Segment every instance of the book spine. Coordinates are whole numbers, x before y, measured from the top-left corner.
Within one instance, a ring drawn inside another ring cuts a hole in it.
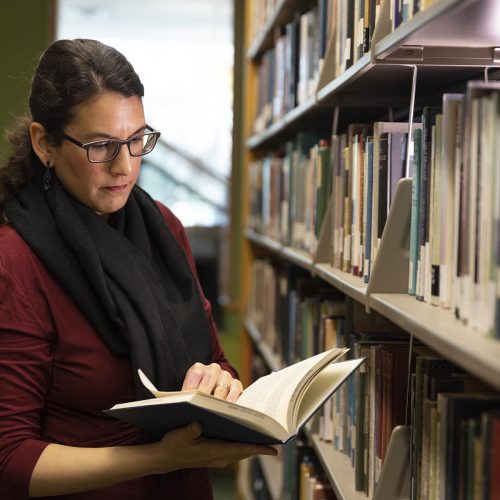
[[[417,128],[414,132],[414,146],[413,167],[412,190],[412,206],[411,211],[410,234],[409,269],[409,287],[408,291],[410,295],[416,295],[418,269],[419,263],[419,235],[420,225],[419,221],[420,213],[420,192],[421,182],[420,178],[421,174],[421,144],[422,130]]]
[[[380,241],[384,229],[388,211],[387,196],[389,185],[388,175],[389,163],[390,133],[386,132],[380,135],[380,141],[379,145],[380,149],[379,164],[379,171],[378,178],[379,176],[378,197],[378,214],[377,221],[378,219],[377,232],[377,240]]]

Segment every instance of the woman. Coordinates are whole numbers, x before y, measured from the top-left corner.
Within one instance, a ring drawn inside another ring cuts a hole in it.
[[[58,495],[74,499],[145,498],[212,498],[206,467],[219,467],[254,454],[276,454],[270,447],[206,440],[198,423],[168,433],[159,441],[152,441],[138,429],[106,415],[101,411],[119,402],[149,397],[136,377],[138,367],[162,390],[197,389],[234,401],[243,389],[219,344],[209,304],[200,290],[186,236],[180,223],[166,207],[156,203],[136,185],[142,157],[153,149],[159,134],[146,124],[142,102],[143,86],[129,62],[117,51],[94,40],[64,40],[53,43],[43,54],[34,75],[30,98],[30,115],[11,136],[13,154],[0,170],[0,311],[0,498],[11,499]]]

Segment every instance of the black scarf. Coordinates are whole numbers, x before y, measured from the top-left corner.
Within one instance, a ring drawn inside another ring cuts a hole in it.
[[[137,368],[141,368],[157,387],[163,390],[179,390],[188,367],[195,362],[209,363],[211,358],[210,329],[197,284],[183,250],[167,226],[155,202],[139,187],[134,187],[125,207],[110,216],[107,221],[69,195],[55,176],[48,190],[43,189],[40,171],[6,206],[5,212],[10,222],[80,309],[107,347],[116,355],[131,355],[137,399],[151,397],[137,378]]]

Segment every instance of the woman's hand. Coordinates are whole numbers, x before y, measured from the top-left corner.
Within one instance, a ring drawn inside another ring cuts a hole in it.
[[[201,363],[195,363],[187,372],[182,387],[182,391],[198,390],[235,403],[243,390],[242,384],[238,379],[234,379],[228,371],[222,369],[216,362],[209,365],[205,365]]]
[[[166,433],[160,441],[141,445],[94,448],[75,447],[53,444],[46,446],[35,465],[29,484],[29,498],[63,495],[92,490],[150,475],[167,473],[178,469],[205,467],[224,467],[231,463],[256,454],[276,455],[277,451],[270,446],[229,442],[204,438],[201,434],[202,430],[200,423],[192,423],[187,426]]]
[[[277,451],[271,446],[231,442],[205,438],[201,435],[202,429],[200,423],[192,423],[187,426],[166,433],[160,441],[151,445],[156,448],[154,452],[158,469],[153,473],[164,473],[179,469],[207,467],[223,468],[232,463],[257,454],[270,455],[276,455]]]

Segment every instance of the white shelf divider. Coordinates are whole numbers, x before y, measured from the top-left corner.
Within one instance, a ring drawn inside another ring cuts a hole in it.
[[[273,500],[281,500],[282,498],[284,474],[284,466],[282,457],[280,455],[276,456],[271,456],[259,455],[258,457],[265,479],[269,494]]]

